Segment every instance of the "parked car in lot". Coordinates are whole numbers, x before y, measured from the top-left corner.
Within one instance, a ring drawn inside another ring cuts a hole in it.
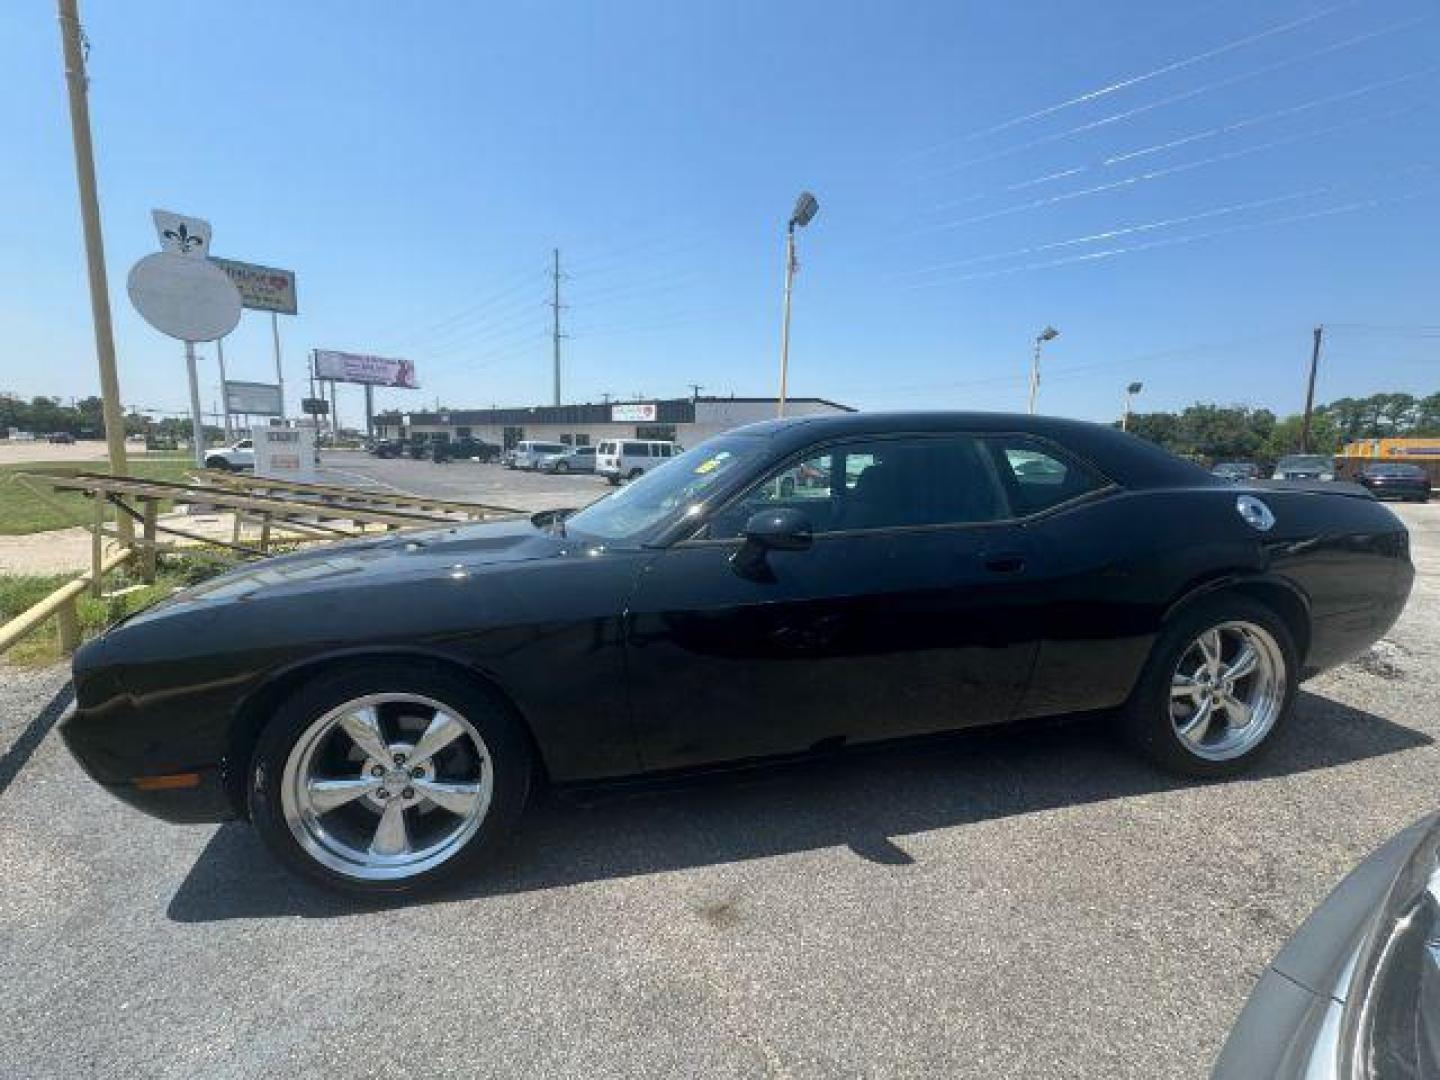
[[[493,462],[500,456],[501,448],[496,444],[490,443],[483,440],[467,436],[451,440],[450,445],[451,457],[456,459],[477,460],[483,463]]]
[[[564,444],[557,442],[521,441],[516,444],[506,464],[508,468],[526,470],[535,470],[542,459],[567,452],[570,448]]]
[[[682,453],[684,449],[673,442],[653,440],[607,440],[599,443],[596,459],[596,471],[612,485],[616,485],[622,480],[635,480],[653,468]]]
[[[1284,455],[1277,462],[1271,479],[1287,480],[1334,481],[1334,464],[1332,459],[1323,455],[1302,455]]]
[[[400,457],[405,454],[405,445],[403,440],[397,439],[382,439],[374,442],[370,449],[370,453],[380,459],[391,459]]]
[[[1211,470],[1212,475],[1228,480],[1237,482],[1255,480],[1260,475],[1258,466],[1250,462],[1222,462],[1214,465]]]
[[[55,444],[64,444],[68,445],[76,442],[75,436],[67,432],[57,432],[49,434],[46,438],[48,443]]]
[[[1357,867],[1310,916],[1263,973],[1232,1030],[1213,1071],[1213,1080],[1303,1080],[1315,1077],[1355,1080],[1440,1077],[1440,815],[1431,815],[1392,838]]]
[[[205,456],[205,467],[219,470],[238,471],[246,469],[253,469],[255,463],[253,441],[245,438],[229,446],[208,451]]]
[[[714,438],[584,509],[371,537],[249,564],[172,596],[81,647],[72,664],[77,704],[60,729],[84,769],[123,801],[171,822],[249,819],[281,862],[312,879],[349,892],[403,892],[440,883],[480,860],[513,829],[535,783],[566,785],[764,759],[1036,717],[1109,712],[1139,751],[1177,774],[1214,778],[1252,766],[1289,722],[1299,681],[1356,655],[1392,626],[1412,587],[1407,531],[1391,510],[1351,484],[1289,489],[1230,483],[1110,426],[1027,416],[955,413],[856,413],[767,421]]]
[[[1356,477],[1357,481],[1378,498],[1390,497],[1408,501],[1429,502],[1431,485],[1428,472],[1419,465],[1403,463],[1377,463],[1365,466]]]
[[[561,453],[545,455],[538,460],[537,467],[540,471],[562,474],[567,473],[594,473],[598,448],[591,446],[580,446],[568,447]]]

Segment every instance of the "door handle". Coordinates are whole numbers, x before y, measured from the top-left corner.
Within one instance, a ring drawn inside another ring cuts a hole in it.
[[[1003,574],[1012,574],[1022,572],[1027,564],[1023,554],[1013,553],[1003,553],[1001,554],[987,555],[984,560],[985,568],[992,573]]]

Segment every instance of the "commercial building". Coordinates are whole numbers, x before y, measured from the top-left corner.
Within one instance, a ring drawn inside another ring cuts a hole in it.
[[[523,440],[560,442],[570,445],[592,445],[608,438],[633,438],[671,440],[689,448],[714,435],[750,423],[776,417],[777,398],[703,397],[554,406],[443,410],[436,412],[382,413],[375,418],[376,433],[379,438],[401,438],[445,441],[469,437],[508,447]],[[786,416],[794,416],[853,412],[853,408],[820,398],[786,398]]]

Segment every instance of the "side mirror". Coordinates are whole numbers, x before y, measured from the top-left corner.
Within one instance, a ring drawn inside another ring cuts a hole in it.
[[[757,512],[749,518],[743,530],[743,535],[747,543],[763,550],[797,551],[810,548],[813,538],[811,524],[804,513],[794,508],[778,508]]]
[[[774,575],[766,559],[767,551],[798,551],[808,549],[814,540],[809,519],[800,511],[789,507],[759,511],[750,517],[743,530],[744,544],[731,558],[732,567],[742,576],[758,581],[774,581]]]

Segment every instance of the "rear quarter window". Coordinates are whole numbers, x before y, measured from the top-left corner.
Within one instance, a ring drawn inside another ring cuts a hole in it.
[[[1015,517],[1025,517],[1046,511],[1101,488],[1105,482],[1088,467],[1053,445],[1023,436],[993,436],[986,441]]]

